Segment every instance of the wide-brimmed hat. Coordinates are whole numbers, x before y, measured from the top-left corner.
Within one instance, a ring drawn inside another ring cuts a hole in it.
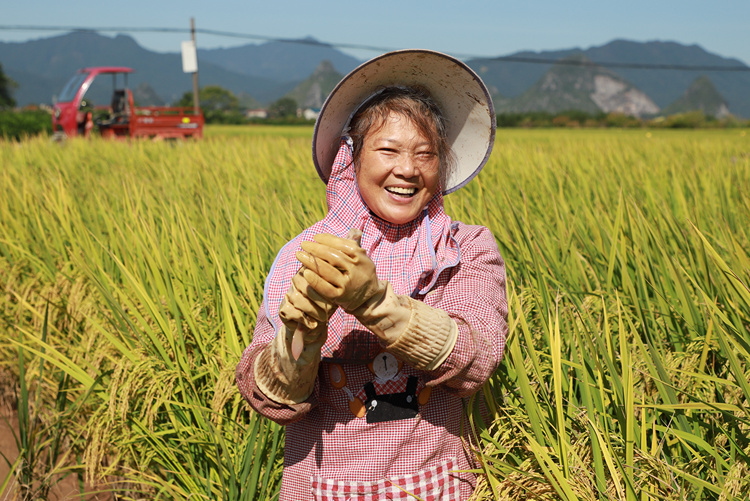
[[[386,53],[359,66],[342,79],[326,99],[315,124],[312,147],[314,164],[322,180],[327,183],[335,156],[338,150],[343,129],[347,125],[351,115],[368,97],[381,88],[392,85],[408,86],[417,85],[427,89],[440,108],[446,120],[448,141],[454,157],[454,166],[443,190],[444,195],[465,186],[482,169],[490,154],[494,141],[496,122],[493,104],[488,90],[478,75],[465,64],[454,57],[438,52],[418,49],[410,49]]]

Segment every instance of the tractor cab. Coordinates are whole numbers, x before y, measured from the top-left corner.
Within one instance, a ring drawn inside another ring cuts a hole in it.
[[[134,106],[133,95],[129,88],[114,88],[112,94],[109,107],[106,110],[102,109],[102,113],[94,116],[93,123],[102,136],[124,136],[129,135],[129,124]]]
[[[132,93],[128,87],[127,76],[134,71],[126,67],[90,67],[79,70],[68,82],[59,95],[53,109],[53,132],[67,136],[89,135],[92,129],[97,128],[104,135],[118,135],[118,131],[127,134],[127,126],[134,105]],[[101,75],[111,75],[111,85],[107,85],[106,78],[96,80]]]

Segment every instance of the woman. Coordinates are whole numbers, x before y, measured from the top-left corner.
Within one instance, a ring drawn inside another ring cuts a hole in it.
[[[422,499],[467,499],[475,488],[474,461],[464,442],[469,439],[461,399],[475,393],[497,368],[504,350],[507,322],[504,264],[490,230],[453,221],[443,211],[443,195],[462,187],[482,169],[494,141],[494,113],[488,92],[479,78],[459,60],[432,51],[411,50],[388,53],[364,64],[344,78],[328,98],[316,124],[312,153],[320,176],[327,184],[328,215],[287,244],[280,252],[268,276],[253,341],[245,351],[236,373],[240,391],[257,412],[287,426],[281,499],[391,499],[409,494]]]

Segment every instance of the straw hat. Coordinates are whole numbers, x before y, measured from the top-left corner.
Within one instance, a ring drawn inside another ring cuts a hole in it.
[[[342,131],[352,114],[360,104],[380,88],[391,85],[418,85],[427,89],[446,117],[448,142],[452,149],[455,160],[455,166],[443,192],[450,193],[466,185],[482,168],[486,162],[493,146],[496,126],[494,108],[488,90],[477,74],[461,61],[442,53],[427,50],[411,49],[386,53],[363,64],[344,77],[326,99],[315,125],[312,149],[315,166],[322,180],[327,183],[339,145]]]

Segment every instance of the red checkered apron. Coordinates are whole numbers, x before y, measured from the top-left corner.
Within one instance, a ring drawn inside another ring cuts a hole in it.
[[[448,459],[435,466],[413,474],[395,477],[372,482],[350,482],[327,479],[317,476],[312,477],[313,500],[318,501],[370,501],[393,500],[432,501],[455,500],[460,492],[460,485],[459,478],[451,472],[456,469],[454,459]]]

